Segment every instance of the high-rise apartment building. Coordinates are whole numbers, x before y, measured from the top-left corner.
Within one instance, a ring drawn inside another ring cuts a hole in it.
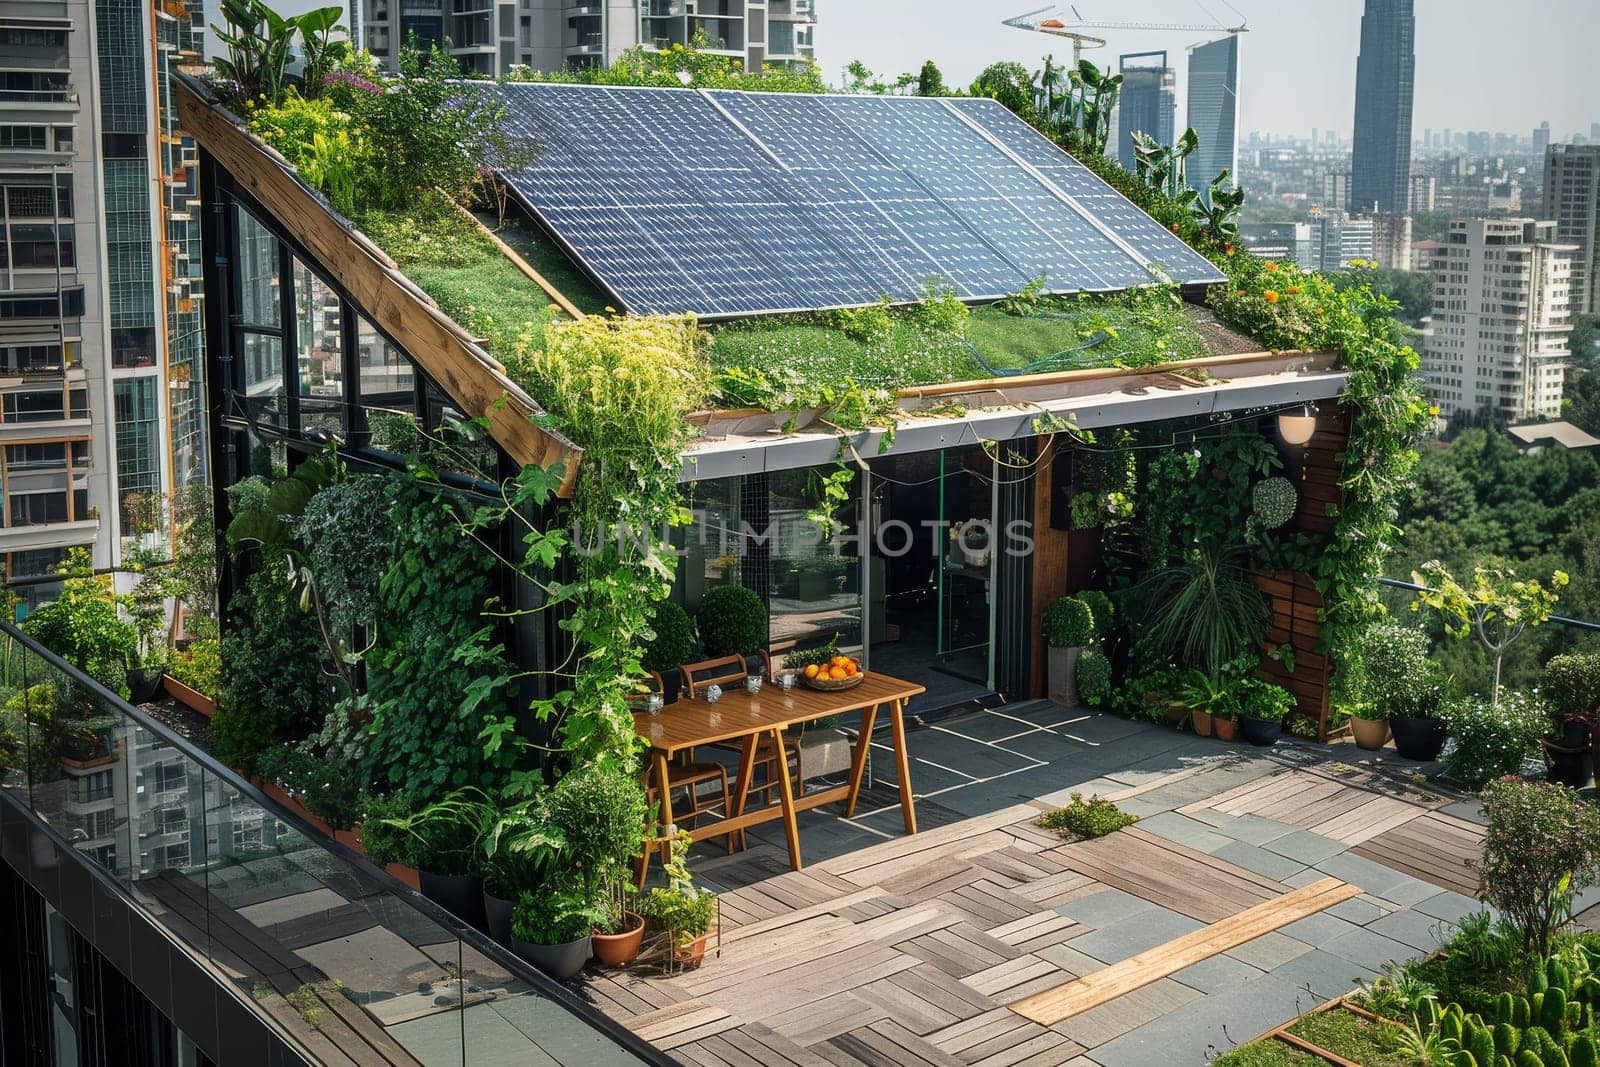
[[[184,423],[187,456],[203,457],[197,236],[192,165],[167,103],[168,66],[196,54],[195,27],[183,4],[130,0],[28,0],[7,5],[0,22],[0,176],[4,258],[0,265],[0,379],[6,506],[0,545],[9,579],[45,576],[71,547],[90,547],[97,566],[117,564],[123,544],[138,533],[161,534],[164,509],[157,506],[174,484],[170,427],[175,413]]]
[[[90,546],[98,563],[110,561],[116,538],[115,483],[118,443],[109,429],[112,405],[111,312],[100,155],[102,127],[94,33],[96,10],[87,0],[25,0],[7,5],[0,17],[0,264],[0,472],[6,491],[0,546],[8,578],[49,574],[69,547]]]
[[[1239,35],[1231,34],[1224,38],[1190,48],[1187,94],[1187,124],[1198,134],[1198,147],[1187,163],[1187,181],[1191,188],[1204,189],[1226,168],[1230,173],[1232,183],[1237,183],[1237,143],[1239,64]]]
[[[1574,245],[1558,243],[1556,223],[1529,219],[1452,220],[1443,249],[1433,258],[1434,288],[1431,334],[1425,347],[1421,368],[1446,419],[1456,413],[1485,411],[1510,420],[1559,416],[1571,321],[1570,291]]]
[[[410,36],[424,47],[434,42],[448,49],[467,71],[498,76],[519,65],[543,71],[610,65],[629,49],[641,46],[660,50],[701,40],[705,50],[738,59],[750,70],[771,63],[812,61],[815,0],[357,0],[361,23],[353,30],[379,61],[396,68],[401,47]]]
[[[1421,212],[1431,212],[1435,210],[1437,183],[1437,178],[1431,175],[1413,174],[1409,181],[1409,210],[1414,213]]]
[[[1600,144],[1583,145],[1553,144],[1548,147],[1545,159],[1543,205],[1545,215],[1555,221],[1557,239],[1575,246],[1572,274],[1572,311],[1577,314],[1600,313]]]
[[[1347,170],[1328,171],[1322,175],[1321,194],[1321,204],[1325,210],[1343,212],[1349,200],[1351,173]]]
[[[1408,271],[1412,269],[1412,218],[1408,215],[1395,215],[1376,213],[1359,217],[1371,223],[1371,253],[1368,259],[1386,268]]]
[[[1357,261],[1371,261],[1374,257],[1374,224],[1371,216],[1355,216],[1336,211],[1314,212],[1310,221],[1313,261],[1302,265],[1325,272],[1338,271]]]
[[[1415,23],[1412,0],[1366,0],[1362,23],[1357,71],[1350,210],[1405,214],[1408,210],[1415,58],[1414,51]]]
[[[1175,72],[1168,64],[1166,51],[1123,54],[1119,60],[1119,71],[1124,79],[1117,105],[1117,159],[1125,169],[1133,170],[1135,166],[1132,137],[1136,131],[1148,134],[1164,145],[1174,144],[1176,112]]]
[[[1541,162],[1551,142],[1551,129],[1549,121],[1545,121],[1532,131],[1532,146],[1533,152]]]

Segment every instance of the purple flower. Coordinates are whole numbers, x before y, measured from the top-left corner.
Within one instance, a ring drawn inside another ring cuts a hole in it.
[[[385,90],[380,86],[359,76],[349,72],[340,71],[329,75],[325,80],[330,83],[339,82],[359,91],[373,93],[381,93]]]

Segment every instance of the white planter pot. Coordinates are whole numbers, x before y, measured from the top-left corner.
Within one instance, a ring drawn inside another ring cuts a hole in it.
[[[1048,650],[1047,662],[1048,688],[1049,700],[1058,705],[1071,708],[1080,707],[1080,699],[1076,688],[1075,675],[1076,664],[1085,646],[1062,647],[1051,646]]]

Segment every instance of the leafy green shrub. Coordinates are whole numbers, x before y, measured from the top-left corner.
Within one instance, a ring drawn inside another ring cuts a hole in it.
[[[216,638],[192,640],[188,646],[176,654],[167,668],[167,673],[188,687],[215,701],[222,688],[222,662],[221,643]]]
[[[395,863],[415,869],[419,868],[421,841],[401,824],[412,814],[412,808],[403,794],[397,793],[387,797],[365,796],[361,799],[363,819],[360,832],[362,847],[371,861],[380,867]]]
[[[1099,838],[1137,822],[1137,817],[1122,811],[1110,800],[1097,796],[1084,800],[1080,793],[1073,792],[1067,806],[1046,813],[1034,821],[1039,827],[1056,831],[1064,836],[1071,835],[1080,838]]]
[[[1553,703],[1555,712],[1560,715],[1600,715],[1600,653],[1566,654],[1552,657],[1545,665],[1546,691]]]
[[[604,913],[582,889],[574,886],[548,885],[533,893],[524,893],[517,902],[512,916],[512,933],[514,938],[531,944],[548,945],[565,944],[588,936],[595,927],[605,920]]]
[[[636,899],[635,909],[641,916],[652,921],[673,934],[675,941],[681,948],[707,932],[717,911],[717,896],[706,892],[690,894],[673,887],[654,887]]]
[[[1242,552],[1226,550],[1220,543],[1207,542],[1181,563],[1154,572],[1133,587],[1134,599],[1144,607],[1139,644],[1144,653],[1157,659],[1199,669],[1216,678],[1225,664],[1264,639],[1269,618],[1266,599],[1250,578],[1247,558]]]
[[[564,836],[566,850],[592,899],[598,899],[598,892],[619,876],[631,859],[640,853],[648,810],[644,793],[632,775],[593,764],[566,774],[547,794],[546,808],[551,825]]]
[[[1051,647],[1062,648],[1086,646],[1095,639],[1095,619],[1089,606],[1077,597],[1068,596],[1059,598],[1046,607],[1042,620],[1042,628],[1046,641]]]
[[[1553,723],[1548,706],[1538,693],[1502,692],[1498,707],[1489,701],[1477,698],[1463,698],[1445,702],[1441,716],[1455,745],[1447,759],[1446,774],[1474,790],[1492,778],[1519,773],[1526,759],[1538,756],[1538,741],[1551,733]]]
[[[646,648],[642,663],[646,669],[656,671],[664,675],[691,661],[694,654],[695,640],[695,625],[683,607],[670,599],[657,602],[649,624],[655,635]]]
[[[257,771],[263,778],[274,781],[293,797],[303,803],[307,810],[336,830],[349,830],[363,815],[363,800],[356,779],[341,762],[322,758],[291,745],[283,745],[262,754],[256,759]]]
[[[1087,589],[1076,593],[1077,598],[1089,607],[1094,623],[1097,638],[1103,638],[1109,635],[1115,612],[1111,599],[1104,591],[1096,589]]]
[[[766,606],[759,595],[747,587],[728,585],[714,587],[706,591],[696,614],[702,644],[708,656],[717,657],[733,654],[747,655],[755,653],[767,643],[768,629],[768,614]]]
[[[125,680],[127,666],[138,656],[138,631],[134,625],[122,617],[108,577],[93,575],[91,558],[86,550],[73,549],[56,571],[64,577],[56,599],[34,610],[22,625],[23,630],[50,650],[111,689],[126,696]]]
[[[400,486],[393,498],[390,550],[393,561],[378,584],[378,644],[366,658],[371,721],[361,735],[361,772],[375,789],[404,791],[416,804],[438,799],[449,790],[470,784],[497,789],[513,756],[508,750],[486,757],[479,733],[509,711],[512,669],[483,610],[492,561],[480,542],[462,531],[461,502],[446,494],[437,494],[413,482]]]
[[[327,196],[336,211],[348,215],[355,209],[358,192],[370,167],[369,150],[348,112],[340,109],[328,98],[307,100],[291,87],[278,104],[257,106],[249,111],[250,128],[295,166],[302,180]]]
[[[390,511],[395,493],[395,480],[377,474],[355,474],[321,489],[310,500],[296,525],[321,597],[326,608],[330,629],[342,639],[359,627],[371,627],[378,609],[378,586],[392,559]]]
[[[312,617],[300,610],[298,597],[277,571],[260,570],[250,576],[228,605],[232,621],[222,642],[222,654],[228,668],[212,725],[215,750],[219,759],[251,770],[257,757],[283,742],[301,740],[317,729],[334,703],[330,680],[321,667],[326,649]]]
[[[1281,722],[1294,707],[1293,697],[1284,687],[1259,678],[1243,677],[1234,681],[1231,686],[1238,716]]]
[[[1273,530],[1285,525],[1294,517],[1298,504],[1298,494],[1292,482],[1283,477],[1269,477],[1255,484],[1252,496],[1253,507],[1251,519],[1255,527],[1262,530]]]
[[[1600,881],[1600,812],[1562,785],[1501,779],[1488,784],[1480,794],[1488,823],[1479,870],[1483,885],[1482,896],[1522,932],[1527,949],[1540,955],[1548,954],[1552,936],[1568,919],[1573,894]]]
[[[1076,684],[1079,695],[1086,704],[1095,707],[1104,707],[1112,692],[1112,668],[1109,659],[1097,649],[1087,649],[1080,655],[1076,665]]]
[[[1341,687],[1350,703],[1367,705],[1374,709],[1373,718],[1402,717],[1433,717],[1441,713],[1447,694],[1447,686],[1441,670],[1429,657],[1429,639],[1423,632],[1401,625],[1390,623],[1371,626],[1357,632],[1342,648]]]

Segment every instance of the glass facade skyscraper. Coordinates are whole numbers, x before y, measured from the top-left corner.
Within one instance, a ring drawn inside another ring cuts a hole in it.
[[[1203,190],[1225,169],[1230,170],[1231,185],[1237,182],[1237,152],[1239,61],[1239,37],[1234,33],[1224,38],[1192,47],[1189,51],[1187,102],[1187,124],[1196,131],[1199,146],[1187,162],[1187,182],[1191,188]]]
[[[1357,73],[1350,201],[1347,206],[1350,211],[1408,214],[1415,62],[1415,33],[1414,0],[1366,0],[1362,21]]]
[[[1124,80],[1117,106],[1117,130],[1116,157],[1121,166],[1131,171],[1135,166],[1132,137],[1135,132],[1147,133],[1163,145],[1173,145],[1175,137],[1175,73],[1168,65],[1166,51],[1123,54],[1119,59],[1119,70]]]

